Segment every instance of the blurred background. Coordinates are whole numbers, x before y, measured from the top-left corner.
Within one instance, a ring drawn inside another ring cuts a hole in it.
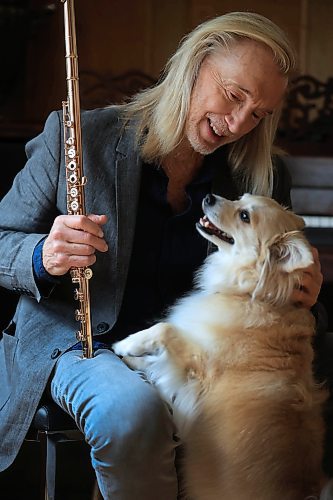
[[[81,78],[82,103],[83,107],[108,104],[114,95],[107,95],[107,82],[128,72],[139,71],[156,81],[166,61],[175,50],[181,38],[199,23],[209,18],[233,10],[246,10],[255,11],[269,17],[286,31],[296,47],[299,55],[299,72],[303,75],[310,75],[324,82],[333,75],[333,33],[332,29],[333,9],[333,0],[121,0],[77,0],[76,6],[77,40]],[[0,136],[30,135],[40,130],[43,122],[50,111],[61,107],[61,102],[65,96],[65,76],[62,5],[60,1],[52,2],[45,0],[0,0],[0,50],[1,54],[0,91]]]
[[[290,153],[291,165],[295,167],[293,186],[298,212],[320,217],[324,215],[332,221],[333,214],[333,0],[77,0],[75,4],[82,108],[88,109],[121,101],[134,92],[156,81],[165,63],[176,49],[181,38],[198,24],[207,19],[230,11],[245,10],[257,12],[268,17],[286,31],[296,47],[299,55],[299,71],[282,117],[277,140]],[[1,164],[0,199],[9,188],[15,174],[25,164],[24,143],[42,130],[43,124],[50,111],[61,108],[61,103],[66,97],[63,24],[63,7],[60,1],[34,0],[0,0],[0,158]],[[25,443],[15,464],[0,476],[0,496],[5,500],[20,500],[27,497],[38,498],[38,476],[39,453],[37,444]],[[61,451],[64,463],[59,499],[84,500],[91,495],[92,476],[89,466],[88,450],[82,444]],[[328,309],[330,326],[332,331],[333,249],[332,229],[314,229],[314,243],[320,247],[325,277],[321,299]],[[8,293],[0,289],[0,326],[4,326],[13,311],[15,301]],[[303,207],[299,202],[299,198],[307,204]]]

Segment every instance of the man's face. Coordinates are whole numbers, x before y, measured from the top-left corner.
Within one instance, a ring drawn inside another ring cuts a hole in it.
[[[249,40],[240,43],[228,49],[222,50],[206,57],[202,64],[192,93],[189,113],[185,128],[185,135],[194,150],[203,155],[209,154],[221,146],[235,141],[251,131],[267,116],[280,106],[287,86],[287,80],[285,76],[281,75],[269,49],[258,43]]]

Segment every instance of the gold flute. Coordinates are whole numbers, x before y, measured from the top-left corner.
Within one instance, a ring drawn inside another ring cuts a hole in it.
[[[74,4],[74,0],[60,0],[64,5],[65,48],[67,95],[67,101],[63,101],[63,123],[67,194],[67,214],[72,215],[86,215],[85,206],[84,187],[87,181],[83,173],[82,148],[78,68],[78,60],[76,44],[76,38]],[[89,267],[77,267],[70,270],[72,282],[76,285],[74,293],[75,299],[79,301],[79,307],[75,312],[75,319],[80,322],[80,330],[76,333],[77,340],[82,343],[83,358],[93,358],[89,281],[93,274]]]

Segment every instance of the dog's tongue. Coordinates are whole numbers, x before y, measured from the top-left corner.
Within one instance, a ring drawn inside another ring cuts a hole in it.
[[[204,217],[200,218],[200,225],[206,229],[212,234],[225,241],[230,244],[234,244],[234,238],[230,235],[221,230],[214,225],[209,219],[206,215]]]
[[[205,227],[208,228],[213,229],[211,230],[217,229],[215,225],[212,224],[206,215],[204,217],[200,218],[200,224]]]

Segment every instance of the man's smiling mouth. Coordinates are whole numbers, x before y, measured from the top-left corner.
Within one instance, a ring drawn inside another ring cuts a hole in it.
[[[207,120],[209,128],[215,138],[228,138],[232,137],[232,135],[229,131],[226,125],[220,119],[218,120],[207,116]]]
[[[210,128],[215,135],[219,137],[223,137],[224,135],[222,131],[222,130],[219,129],[216,124],[213,123],[209,117],[208,120],[208,121]]]

